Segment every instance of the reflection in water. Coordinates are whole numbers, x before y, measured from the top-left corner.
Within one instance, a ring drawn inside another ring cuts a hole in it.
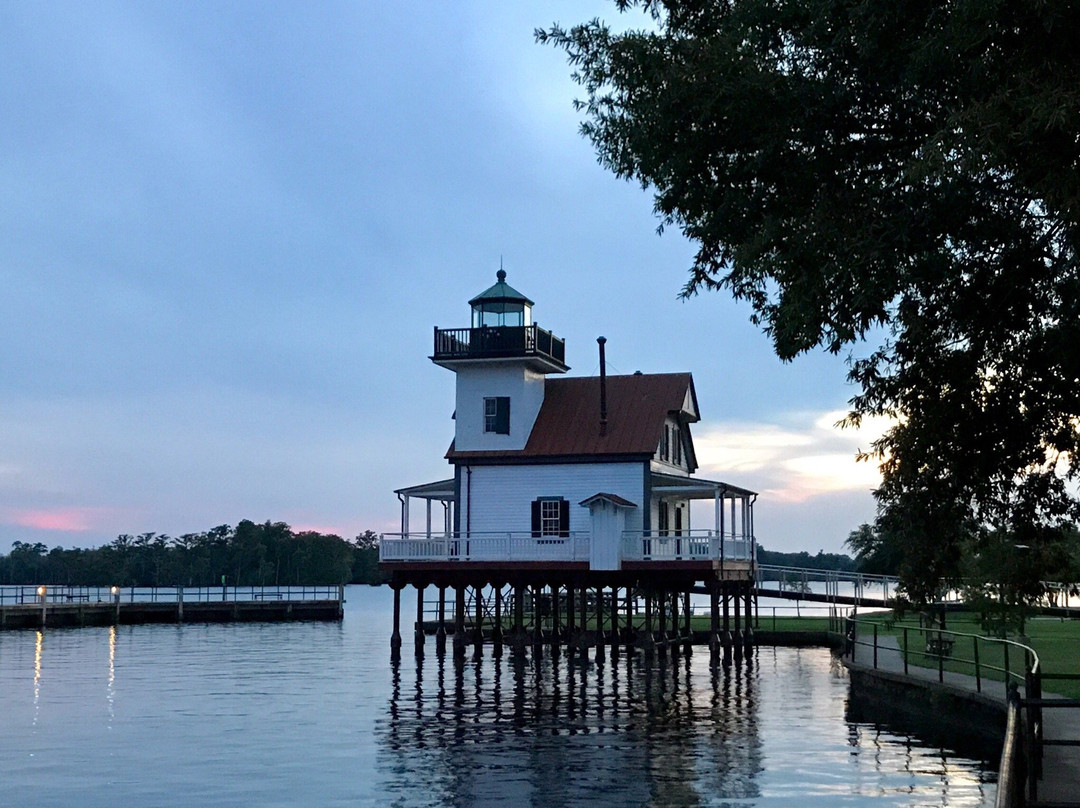
[[[706,655],[649,660],[633,653],[595,662],[565,652],[536,659],[482,657],[465,662],[434,656],[393,668],[393,690],[385,719],[377,724],[380,749],[378,772],[393,804],[563,806],[583,804],[604,806],[789,805],[847,803],[880,805],[989,806],[993,800],[992,774],[947,753],[873,726],[843,721],[843,697],[847,688],[842,669],[831,669],[820,652],[803,655],[792,649],[763,649],[758,661],[724,671],[711,669]]]
[[[110,626],[108,630],[108,673],[106,691],[107,712],[108,714],[107,729],[111,730],[113,725],[114,716],[114,700],[116,638],[116,626]]]
[[[705,804],[717,798],[746,799],[759,795],[753,775],[761,769],[760,744],[756,738],[752,670],[711,676],[713,684],[695,682],[690,660],[680,657],[652,662],[626,655],[600,664],[562,653],[538,660],[481,658],[467,663],[437,658],[417,663],[409,705],[402,704],[402,669],[395,669],[387,722],[382,727],[391,792],[406,805],[420,797],[454,805],[479,805],[497,802],[539,806],[589,805],[624,807],[629,805],[684,806]],[[424,688],[424,678],[433,672],[438,686]],[[447,695],[443,677],[452,677],[453,687]]]
[[[34,668],[33,691],[33,714],[32,725],[36,727],[39,718],[40,698],[40,689],[42,673],[42,658],[44,633],[39,630],[36,633]]]

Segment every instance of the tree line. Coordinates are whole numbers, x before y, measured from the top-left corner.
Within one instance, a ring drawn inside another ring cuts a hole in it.
[[[0,556],[0,583],[32,585],[41,584],[83,586],[197,586],[228,585],[251,586],[380,583],[385,579],[378,569],[378,536],[369,530],[348,541],[337,535],[308,531],[293,531],[287,523],[266,521],[261,525],[245,519],[234,527],[225,524],[202,532],[173,537],[160,533],[122,534],[110,543],[94,549],[48,547],[42,543],[14,542],[10,553]]]

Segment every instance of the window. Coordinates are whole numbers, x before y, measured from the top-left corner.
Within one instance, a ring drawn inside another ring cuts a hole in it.
[[[658,534],[662,537],[666,537],[669,532],[669,507],[667,502],[660,501],[658,509]]]
[[[668,460],[669,454],[669,430],[667,424],[665,424],[662,433],[659,451],[660,459],[665,461]]]
[[[532,501],[532,533],[535,538],[544,537],[558,537],[565,538],[569,536],[569,502],[561,497],[542,497]]]
[[[485,397],[484,402],[484,433],[509,434],[510,397]]]
[[[673,454],[673,463],[677,465],[682,465],[682,446],[681,435],[677,427],[673,427],[672,432]]]

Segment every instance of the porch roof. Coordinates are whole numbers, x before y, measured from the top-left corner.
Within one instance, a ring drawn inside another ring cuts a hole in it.
[[[436,481],[395,490],[394,493],[402,496],[419,498],[431,500],[450,501],[455,500],[455,480],[452,478],[444,480]]]
[[[717,493],[742,497],[756,497],[758,493],[753,491],[723,482],[656,472],[652,472],[650,476],[652,491],[654,495],[665,496],[677,496],[688,499],[712,499],[716,497]]]

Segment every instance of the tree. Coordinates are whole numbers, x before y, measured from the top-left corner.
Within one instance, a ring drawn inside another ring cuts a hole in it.
[[[678,225],[698,248],[683,295],[722,288],[747,301],[783,361],[822,345],[832,352],[869,350],[850,360],[850,379],[859,386],[847,423],[877,414],[893,421],[868,454],[882,464],[878,528],[902,540],[904,583],[921,598],[944,577],[958,575],[961,550],[978,529],[1005,529],[1021,543],[1037,543],[1068,528],[1080,512],[1069,483],[1080,472],[1080,225],[1080,51],[1074,47],[1080,4],[1066,0],[953,0],[896,4],[862,0],[618,0],[620,11],[636,6],[651,14],[652,29],[615,34],[603,21],[537,32],[537,38],[565,49],[585,94],[583,131],[608,169],[652,189],[661,226]]]

